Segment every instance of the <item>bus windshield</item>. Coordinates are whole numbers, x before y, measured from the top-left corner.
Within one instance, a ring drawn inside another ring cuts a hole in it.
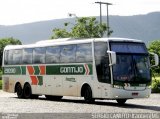
[[[148,53],[146,48],[144,44],[140,43],[111,43],[111,50],[116,52],[117,56],[116,62],[117,61],[116,65],[113,65],[113,80],[116,81],[124,82],[129,83],[147,83],[151,81],[150,69],[149,67],[150,61],[149,63]]]
[[[117,64],[113,66],[113,74],[114,80],[118,81],[131,82],[142,83],[146,83],[150,81],[150,74],[149,63],[148,56],[138,55],[117,55]]]

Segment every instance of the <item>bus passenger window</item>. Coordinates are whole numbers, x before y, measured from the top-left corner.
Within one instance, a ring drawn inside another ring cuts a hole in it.
[[[45,58],[46,48],[35,48],[33,51],[33,63],[38,64],[45,63]]]
[[[51,47],[47,47],[46,52],[46,63],[59,63],[60,59],[60,46],[49,46]]]
[[[11,65],[13,64],[13,50],[9,50],[8,57],[8,64]]]
[[[21,64],[22,62],[22,50],[13,50],[13,62],[11,63],[16,64]]]
[[[23,51],[22,63],[25,64],[32,64],[32,59],[33,49],[29,48],[25,49]]]
[[[67,45],[69,46],[65,45],[67,46],[61,46],[61,55],[60,60],[62,63],[75,62],[75,57],[76,49],[76,45]]]
[[[105,55],[107,52],[107,44],[102,42],[101,44],[101,42],[97,42],[96,44],[95,42],[95,59],[97,60],[101,60],[104,55],[105,57]]]
[[[7,49],[4,53],[4,64],[7,65],[8,63],[8,57],[9,51]]]
[[[91,62],[92,60],[92,48],[91,44],[79,44],[77,45],[76,58],[76,62]]]

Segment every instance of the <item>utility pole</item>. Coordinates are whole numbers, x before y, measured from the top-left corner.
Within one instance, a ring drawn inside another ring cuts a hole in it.
[[[110,31],[109,28],[110,28],[109,25],[109,13],[108,6],[111,5],[112,5],[112,3],[102,2],[94,2],[100,4],[100,23],[102,26],[102,14],[101,5],[104,4],[106,5],[107,9],[107,26],[108,28],[107,33],[108,38],[109,36]]]
[[[103,3],[99,2],[94,2],[97,3],[100,5],[100,25],[102,25],[102,15],[101,4]]]

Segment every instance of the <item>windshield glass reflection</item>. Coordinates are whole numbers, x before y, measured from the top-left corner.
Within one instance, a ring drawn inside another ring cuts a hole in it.
[[[113,66],[113,74],[114,80],[128,82],[145,82],[143,83],[150,81],[150,70],[148,64],[149,64],[149,60],[148,60],[147,56],[141,55],[143,56],[139,55],[117,55],[117,64]]]

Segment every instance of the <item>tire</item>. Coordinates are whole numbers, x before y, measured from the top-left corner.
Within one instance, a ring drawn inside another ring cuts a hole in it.
[[[119,105],[124,105],[127,100],[128,99],[119,99],[115,100],[117,101]]]
[[[55,101],[61,100],[63,96],[57,96],[45,95],[46,99],[51,100],[57,100]]]
[[[16,86],[16,91],[18,98],[24,98],[23,90],[21,84],[18,83]]]
[[[32,98],[32,93],[30,84],[25,84],[24,87],[23,92],[25,100],[26,99]]]
[[[88,86],[87,86],[84,93],[84,99],[86,103],[93,103],[95,101],[92,97],[92,91],[90,87]]]

